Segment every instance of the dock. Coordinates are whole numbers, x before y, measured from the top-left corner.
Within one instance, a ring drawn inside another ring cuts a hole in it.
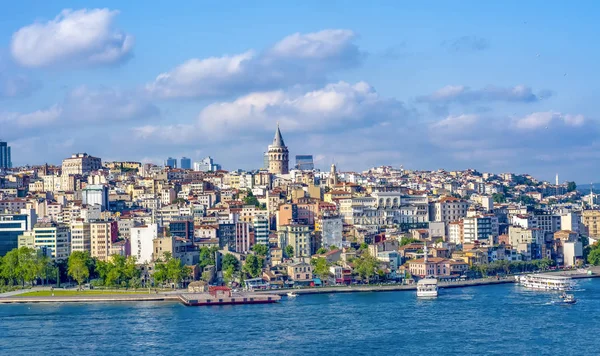
[[[216,297],[213,295],[206,293],[196,293],[192,294],[183,294],[179,295],[179,299],[185,306],[203,306],[226,305],[260,304],[276,303],[281,299],[280,295],[270,294],[240,293],[236,294],[235,293],[228,296],[220,296]]]

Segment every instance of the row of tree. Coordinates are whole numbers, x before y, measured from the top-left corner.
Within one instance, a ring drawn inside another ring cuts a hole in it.
[[[495,276],[501,274],[512,274],[516,273],[540,271],[547,270],[548,268],[556,265],[555,261],[547,258],[529,261],[507,261],[503,260],[497,261],[487,264],[479,264],[471,266],[471,271],[484,277],[489,276]]]
[[[50,258],[42,255],[32,248],[24,247],[11,250],[5,256],[0,258],[0,285],[6,285],[13,286],[19,284],[23,286],[27,283],[33,284],[37,279],[47,280],[50,275],[57,276],[56,267],[52,264]]]

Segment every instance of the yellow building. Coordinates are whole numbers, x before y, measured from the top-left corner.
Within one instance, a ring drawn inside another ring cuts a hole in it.
[[[592,237],[600,237],[600,210],[584,210],[582,213],[582,223],[585,227],[584,232],[587,236]]]

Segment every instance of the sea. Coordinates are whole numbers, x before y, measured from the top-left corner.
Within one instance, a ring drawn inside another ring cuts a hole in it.
[[[527,290],[514,284],[494,285],[440,290],[438,298],[431,300],[418,300],[414,291],[305,295],[290,299],[284,298],[278,304],[210,307],[187,307],[175,302],[105,303],[99,304],[22,304],[0,305],[0,355],[600,355],[600,279],[579,280],[575,293],[578,302],[573,305],[559,304],[559,294]]]

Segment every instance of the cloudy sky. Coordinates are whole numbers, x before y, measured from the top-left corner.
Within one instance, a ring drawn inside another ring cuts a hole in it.
[[[378,1],[375,6],[371,2],[273,1],[164,2],[82,1],[23,1],[4,6],[0,30],[0,138],[12,144],[14,165],[56,163],[73,152],[87,152],[107,160],[139,160],[159,163],[169,156],[197,159],[210,155],[227,169],[259,167],[278,121],[291,154],[313,154],[320,169],[336,161],[341,171],[360,170],[383,164],[416,169],[454,169],[475,168],[481,171],[530,173],[551,180],[557,172],[563,178],[580,182],[598,181],[600,173],[597,162],[600,157],[598,48],[594,45],[600,36],[596,15],[600,9],[596,1],[559,2],[533,1],[480,2]]]

